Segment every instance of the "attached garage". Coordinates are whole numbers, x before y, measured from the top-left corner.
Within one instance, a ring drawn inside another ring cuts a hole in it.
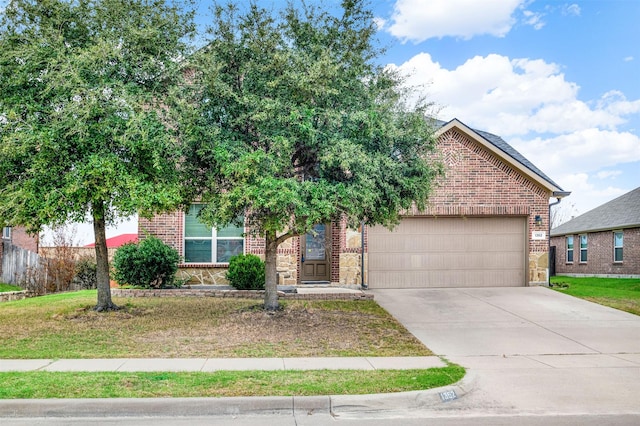
[[[475,287],[526,286],[527,270],[527,217],[498,217],[416,217],[406,218],[392,231],[380,226],[369,228],[368,233],[369,288]]]

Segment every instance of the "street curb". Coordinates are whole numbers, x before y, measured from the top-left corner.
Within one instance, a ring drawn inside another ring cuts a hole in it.
[[[451,409],[456,409],[465,403],[466,396],[476,387],[476,379],[466,376],[458,382],[447,386],[426,390],[384,394],[362,395],[341,395],[331,396],[331,414],[337,417],[352,418],[361,417],[365,415],[383,415],[390,416],[401,415],[406,416],[407,412],[432,411],[443,411]],[[454,399],[449,399],[453,390]]]
[[[0,400],[0,418],[16,418],[37,417],[46,418],[87,417],[128,417],[145,416],[149,417],[178,416],[255,415],[302,415],[325,414],[348,417],[366,413],[373,414],[400,412],[409,410],[444,409],[449,402],[444,402],[440,394],[446,391],[454,391],[458,399],[464,397],[469,387],[463,380],[453,385],[427,390],[385,394],[354,395],[314,396],[259,397],[181,398],[146,398],[130,399],[124,398],[102,399],[60,399]]]
[[[308,401],[299,401],[299,397],[225,397],[221,398],[147,398],[129,399],[125,398],[103,399],[43,399],[21,400],[0,400],[0,418],[47,417],[61,418],[70,417],[128,417],[147,416],[151,417],[174,416],[204,416],[252,414],[261,415],[289,414],[294,412],[294,407],[298,405],[307,411],[311,410],[329,412],[330,401],[328,397],[304,397]]]

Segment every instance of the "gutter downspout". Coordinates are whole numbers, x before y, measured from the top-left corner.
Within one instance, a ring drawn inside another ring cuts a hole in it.
[[[548,224],[548,256],[550,255],[551,223],[551,207],[557,205],[561,202],[563,197],[571,194],[571,192],[554,192],[553,195],[556,196],[557,201],[549,204],[548,207],[549,211],[548,212],[549,223]],[[547,283],[548,287],[551,287],[550,278],[549,272],[547,278]],[[549,257],[549,262],[551,260]],[[554,261],[555,263],[555,258]]]

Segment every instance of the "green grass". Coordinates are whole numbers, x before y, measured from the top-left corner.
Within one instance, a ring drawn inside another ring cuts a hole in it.
[[[640,279],[622,279],[614,278],[580,277],[556,276],[551,278],[552,288],[557,291],[617,309],[632,313],[636,315],[640,315]]]
[[[458,381],[464,376],[464,368],[455,365],[423,370],[383,370],[369,371],[347,370],[291,371],[225,371],[210,373],[78,373],[40,372],[0,373],[0,399],[81,398],[123,398],[182,397],[264,396],[298,396],[384,393],[422,390],[449,385]]]
[[[23,290],[19,287],[14,285],[4,283],[0,283],[0,292],[8,292],[19,291]]]

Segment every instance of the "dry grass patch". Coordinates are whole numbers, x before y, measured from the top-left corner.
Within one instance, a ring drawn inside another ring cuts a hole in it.
[[[96,298],[95,290],[23,300],[0,305],[0,321],[5,332],[0,337],[0,358],[86,358],[151,357],[300,357],[323,356],[409,356],[432,355],[429,351],[391,316],[373,301],[283,301],[283,309],[273,314],[266,313],[258,306],[256,300],[205,298],[146,298],[114,299],[123,309],[115,312],[97,313],[91,310]]]

